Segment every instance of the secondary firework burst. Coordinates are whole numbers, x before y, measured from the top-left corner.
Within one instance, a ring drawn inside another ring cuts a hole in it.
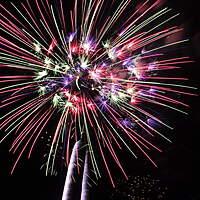
[[[130,0],[117,1],[93,0],[74,0],[74,6],[67,15],[62,0],[54,1],[47,0],[43,1],[37,0],[33,2],[27,1],[18,5],[12,4],[1,4],[0,22],[1,26],[0,47],[1,84],[0,93],[2,95],[0,107],[8,112],[1,117],[1,127],[6,133],[1,142],[13,132],[16,137],[9,150],[19,154],[13,167],[12,173],[20,159],[25,152],[30,157],[37,141],[48,127],[52,125],[52,118],[56,123],[56,129],[48,132],[52,137],[46,167],[46,174],[53,172],[59,146],[63,146],[63,155],[68,165],[73,145],[80,140],[85,144],[88,152],[88,159],[97,179],[101,177],[101,170],[98,164],[101,160],[104,165],[112,184],[114,183],[108,160],[111,156],[126,178],[127,177],[116,151],[126,149],[136,158],[136,147],[156,166],[155,162],[149,156],[150,150],[156,150],[162,152],[160,148],[154,145],[150,140],[157,135],[169,141],[160,131],[156,129],[155,123],[171,129],[167,123],[158,118],[157,114],[149,108],[159,111],[162,107],[174,110],[186,114],[184,107],[189,107],[171,94],[194,95],[189,91],[196,88],[184,85],[186,78],[175,76],[182,64],[192,62],[188,56],[178,56],[170,57],[168,53],[171,47],[179,47],[188,41],[179,39],[168,44],[164,39],[181,31],[179,27],[169,23],[179,15],[168,8],[159,8],[160,1],[145,1],[137,6]]]
[[[134,200],[147,199],[151,200],[152,199],[157,199],[164,200],[169,199],[169,193],[168,188],[162,181],[157,178],[153,177],[150,175],[146,175],[140,176],[142,175],[139,175],[135,176],[130,176],[128,181],[121,180],[117,181],[116,187],[114,192],[111,194],[110,199],[123,199]]]

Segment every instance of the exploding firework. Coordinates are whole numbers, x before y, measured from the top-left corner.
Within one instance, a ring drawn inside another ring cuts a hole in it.
[[[169,42],[169,37],[183,31],[179,27],[171,23],[178,15],[168,8],[160,8],[160,1],[146,1],[138,5],[129,0],[118,1],[92,0],[74,0],[71,12],[66,12],[64,3],[60,0],[50,1],[35,0],[33,3],[28,0],[20,4],[0,4],[1,9],[0,18],[1,31],[0,42],[0,62],[1,72],[0,81],[2,85],[0,89],[2,114],[0,124],[1,128],[6,134],[2,137],[1,142],[14,132],[15,138],[11,146],[10,151],[18,154],[16,161],[13,166],[12,173],[24,153],[30,157],[38,140],[46,131],[47,127],[51,127],[48,133],[52,136],[46,166],[46,174],[53,173],[57,155],[60,154],[59,147],[63,147],[62,156],[68,166],[74,143],[80,140],[84,143],[88,153],[87,158],[97,179],[101,177],[102,170],[98,166],[102,161],[113,187],[114,183],[108,160],[112,158],[126,178],[128,178],[117,154],[119,150],[127,149],[136,159],[138,154],[137,148],[156,166],[149,154],[151,150],[162,151],[152,142],[156,135],[170,142],[168,138],[161,133],[157,126],[161,125],[170,129],[170,125],[160,119],[158,113],[163,108],[174,110],[186,114],[188,105],[177,98],[181,95],[193,95],[191,90],[196,88],[184,85],[187,78],[176,75],[183,64],[192,62],[189,57],[183,55],[179,56],[180,52],[170,53],[170,49],[176,50],[185,44],[188,40],[179,39]]]

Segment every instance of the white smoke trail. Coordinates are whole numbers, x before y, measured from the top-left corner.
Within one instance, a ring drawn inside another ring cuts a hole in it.
[[[72,192],[73,186],[72,188],[73,183],[73,179],[72,179],[76,166],[76,153],[80,146],[81,142],[82,141],[77,141],[79,142],[76,142],[73,148],[69,164],[66,178],[63,192],[62,200],[68,200],[73,199],[72,196]]]

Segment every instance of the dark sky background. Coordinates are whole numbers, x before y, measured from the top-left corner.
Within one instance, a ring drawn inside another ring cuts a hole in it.
[[[199,175],[200,163],[199,148],[199,143],[198,136],[200,133],[200,114],[199,97],[195,97],[188,100],[191,107],[189,114],[189,116],[185,117],[181,115],[168,116],[175,121],[175,128],[173,132],[173,144],[165,144],[165,152],[156,156],[155,157],[159,167],[158,169],[153,167],[150,163],[141,159],[139,161],[132,159],[126,158],[126,168],[130,176],[145,175],[149,174],[153,177],[160,179],[163,185],[168,186],[168,195],[167,200],[200,200]],[[27,199],[48,200],[60,200],[62,195],[65,171],[61,172],[57,177],[44,177],[44,171],[39,169],[42,163],[42,158],[37,156],[37,149],[32,159],[20,162],[13,176],[8,176],[12,165],[13,157],[8,151],[10,142],[6,141],[0,145],[0,199],[5,200],[18,199],[23,200]],[[169,5],[182,14],[181,21],[184,22],[186,36],[191,39],[190,46],[190,53],[196,62],[188,66],[190,68],[188,76],[193,80],[192,82],[196,87],[199,83],[199,78],[200,48],[200,13],[198,1],[192,0],[170,0]],[[109,198],[115,191],[108,182],[105,177],[98,184],[91,189],[91,199],[94,200],[102,199],[109,200]],[[116,170],[116,182],[122,178]],[[127,187],[125,182],[123,187]]]

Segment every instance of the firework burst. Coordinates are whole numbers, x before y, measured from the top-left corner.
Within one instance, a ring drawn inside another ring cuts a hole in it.
[[[19,154],[11,172],[13,172],[19,160],[26,151],[30,158],[37,141],[54,120],[55,130],[49,131],[52,136],[46,167],[46,174],[53,172],[59,146],[63,147],[63,156],[68,165],[73,145],[80,140],[85,144],[88,152],[87,160],[91,162],[92,169],[97,179],[101,177],[101,170],[98,166],[99,157],[103,164],[114,187],[114,183],[108,160],[111,156],[126,178],[127,176],[116,152],[125,148],[137,159],[136,147],[156,166],[155,162],[150,158],[149,154],[152,149],[161,152],[161,149],[152,143],[151,139],[158,135],[170,142],[156,127],[156,123],[171,129],[170,125],[160,119],[154,110],[165,108],[171,109],[186,114],[185,108],[189,106],[179,100],[176,95],[194,95],[189,91],[196,88],[184,85],[187,78],[177,76],[178,70],[183,64],[192,62],[188,56],[175,56],[171,57],[170,48],[179,47],[188,41],[181,39],[170,43],[165,39],[183,30],[177,26],[169,23],[179,16],[168,8],[159,7],[161,1],[145,1],[137,6],[130,0],[117,1],[93,0],[74,0],[73,8],[66,14],[62,0],[52,1],[48,0],[44,1],[38,0],[32,2],[28,0],[18,5],[12,4],[1,4],[0,23],[1,34],[0,39],[0,62],[1,72],[0,81],[2,85],[0,89],[1,99],[1,109],[8,112],[1,117],[0,126],[6,133],[1,142],[13,132],[16,137],[11,146],[10,151]]]

